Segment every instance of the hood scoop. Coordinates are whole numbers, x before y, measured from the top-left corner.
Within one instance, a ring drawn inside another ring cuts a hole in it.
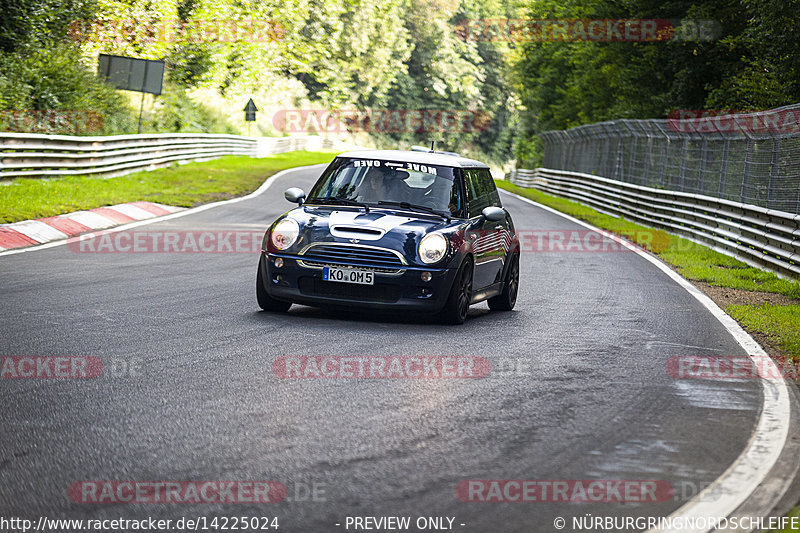
[[[366,227],[357,227],[339,226],[331,228],[337,231],[343,232],[354,233],[358,233],[364,235],[382,235],[384,232],[380,230]]]
[[[389,231],[412,220],[412,218],[380,213],[356,213],[349,211],[333,211],[329,218],[329,226],[331,235],[338,238],[371,241],[380,239]]]
[[[351,239],[370,240],[378,240],[385,234],[385,230],[375,228],[360,226],[350,226],[338,225],[336,226],[331,226],[330,229],[331,234],[336,237]]]

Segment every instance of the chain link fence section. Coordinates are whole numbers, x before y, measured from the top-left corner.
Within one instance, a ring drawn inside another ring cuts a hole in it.
[[[545,132],[540,135],[544,144],[544,168],[578,172],[612,179],[641,186],[702,195],[800,215],[800,104],[757,113],[716,115],[712,112],[692,112],[678,113],[675,119],[619,120],[581,126],[566,130]]]

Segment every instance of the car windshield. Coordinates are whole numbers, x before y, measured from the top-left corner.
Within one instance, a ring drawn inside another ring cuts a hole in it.
[[[416,163],[379,160],[351,159],[340,159],[324,174],[310,192],[307,202],[334,203],[340,199],[344,205],[355,202],[372,206],[390,206],[413,209],[415,207],[422,208],[446,215],[460,217],[463,209],[462,195],[454,173],[454,168]]]

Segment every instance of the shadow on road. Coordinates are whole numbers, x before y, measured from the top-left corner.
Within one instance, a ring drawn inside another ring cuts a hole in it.
[[[440,323],[435,315],[416,314],[357,309],[325,308],[312,307],[294,304],[288,313],[273,313],[260,310],[252,315],[259,320],[273,320],[277,318],[299,322],[303,320],[324,320],[336,322],[355,322],[401,324],[416,325],[427,325],[445,327],[454,327]],[[461,327],[469,327],[470,323],[491,314],[488,308],[473,307],[469,311],[467,322]]]

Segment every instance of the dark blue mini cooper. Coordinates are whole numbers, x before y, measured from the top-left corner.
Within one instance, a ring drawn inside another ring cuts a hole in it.
[[[498,192],[486,164],[450,153],[411,151],[355,151],[341,154],[330,164],[308,194],[297,188],[287,189],[285,199],[300,205],[277,219],[265,233],[257,278],[257,299],[262,310],[287,311],[293,302],[315,306],[341,306],[435,313],[446,323],[463,324],[470,305],[486,300],[492,310],[511,310],[515,305],[519,283],[519,244],[510,215],[502,208]]]

